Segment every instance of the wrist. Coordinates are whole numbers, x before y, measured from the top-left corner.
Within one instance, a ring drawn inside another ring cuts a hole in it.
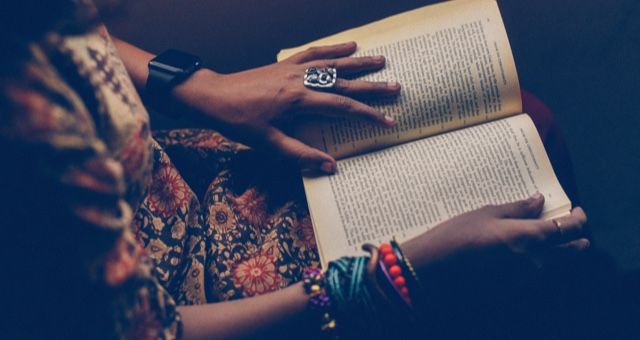
[[[171,95],[175,101],[205,115],[209,118],[223,122],[228,122],[231,120],[224,115],[224,104],[223,91],[220,87],[223,83],[222,78],[225,76],[210,69],[203,68],[194,73],[190,77],[180,84],[173,88]]]
[[[431,267],[442,261],[447,257],[450,252],[447,248],[446,245],[439,241],[440,237],[434,231],[436,230],[430,230],[430,231],[405,242],[401,246],[405,255],[414,266],[418,272],[425,272]]]
[[[208,91],[221,75],[210,69],[202,68],[195,72],[183,82],[174,87],[171,92],[172,97],[177,101],[196,108],[198,103],[202,102],[207,96],[210,91]]]
[[[422,271],[422,269],[429,266],[433,261],[430,257],[425,254],[425,250],[423,248],[429,245],[423,245],[422,242],[417,242],[417,238],[422,238],[422,236],[419,237],[405,242],[404,241],[401,245],[402,248],[406,257],[413,263],[417,270]]]
[[[173,93],[175,88],[189,79],[202,68],[202,62],[200,58],[194,55],[174,49],[169,49],[151,59],[148,63],[148,72],[145,84],[145,93],[151,104],[160,110],[166,110],[168,106],[173,106]]]

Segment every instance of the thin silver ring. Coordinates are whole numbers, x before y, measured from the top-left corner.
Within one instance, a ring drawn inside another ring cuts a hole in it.
[[[304,85],[309,88],[318,89],[327,89],[332,87],[336,84],[337,76],[337,72],[336,68],[330,67],[310,67],[305,70],[304,79]]]

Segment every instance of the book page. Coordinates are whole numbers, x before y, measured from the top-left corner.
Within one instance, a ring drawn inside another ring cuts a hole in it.
[[[538,190],[546,197],[543,218],[553,218],[570,212],[571,204],[557,180],[536,129],[528,115],[524,114],[470,127],[338,161],[338,171],[335,175],[303,179],[318,245],[323,263],[343,256],[360,254],[360,246],[366,242],[378,244],[395,236],[400,240],[411,238],[452,217],[488,204],[500,204],[526,198]]]
[[[299,127],[296,136],[305,142],[338,158],[356,154],[491,120],[521,112],[521,101],[516,69],[508,40],[496,2],[492,0],[454,1],[425,7],[314,42],[313,46],[353,40],[358,42],[359,48],[355,55],[386,55],[387,63],[385,69],[359,78],[372,81],[394,80],[400,82],[403,88],[399,98],[366,102],[382,111],[388,113],[398,121],[398,125],[391,129],[385,129],[366,121],[351,119],[330,119],[310,121]],[[280,60],[308,46],[306,45],[297,49],[282,51],[279,55]]]

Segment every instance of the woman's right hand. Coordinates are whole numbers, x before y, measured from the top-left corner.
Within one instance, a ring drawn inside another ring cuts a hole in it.
[[[538,265],[542,265],[545,260],[564,254],[575,253],[587,249],[591,243],[584,237],[582,227],[586,221],[585,213],[579,207],[572,210],[570,215],[552,220],[544,220],[539,218],[544,205],[544,197],[537,193],[528,199],[502,205],[488,206],[463,214],[444,222],[427,232],[403,244],[403,251],[419,272],[426,270],[431,266],[461,260],[474,262],[489,261],[496,263],[501,258],[507,260],[515,256],[525,256]],[[559,222],[559,229],[555,222]]]
[[[357,47],[355,42],[310,48],[279,62],[246,71],[228,74],[219,74],[203,68],[175,89],[176,99],[203,114],[208,118],[233,128],[241,142],[254,146],[270,147],[284,156],[298,161],[302,168],[330,173],[335,172],[336,166],[335,159],[328,154],[284,133],[275,123],[278,119],[315,115],[358,118],[368,120],[380,126],[389,128],[395,126],[396,122],[392,117],[360,101],[364,98],[381,98],[397,96],[401,88],[397,82],[377,82],[339,78],[331,89],[322,91],[305,87],[303,82],[305,70],[312,67],[335,67],[339,77],[378,71],[385,67],[386,59],[382,56],[351,57]]]

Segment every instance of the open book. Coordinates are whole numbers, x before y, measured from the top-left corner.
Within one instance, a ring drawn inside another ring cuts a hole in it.
[[[309,46],[358,41],[357,55],[385,55],[388,61],[384,70],[361,77],[367,80],[397,80],[404,88],[398,98],[380,100],[368,103],[394,117],[399,122],[393,129],[384,129],[363,121],[340,119],[314,121],[298,128],[298,138],[338,158],[338,170],[335,175],[303,178],[318,246],[323,264],[342,256],[361,254],[360,246],[365,242],[380,243],[395,236],[400,240],[411,238],[456,215],[490,204],[499,204],[526,198],[538,190],[546,197],[543,218],[551,218],[567,214],[571,208],[571,203],[557,180],[536,129],[528,115],[523,114],[516,67],[496,0],[459,0],[424,7],[334,35],[296,48],[281,51],[277,58],[283,59]]]

